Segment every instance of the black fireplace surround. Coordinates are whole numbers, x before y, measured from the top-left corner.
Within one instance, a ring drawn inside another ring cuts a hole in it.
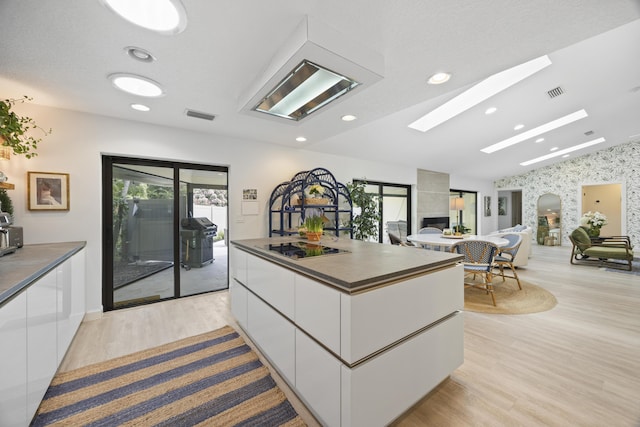
[[[425,217],[422,221],[422,227],[435,227],[441,230],[445,228],[449,228],[450,223],[449,221],[449,217]]]

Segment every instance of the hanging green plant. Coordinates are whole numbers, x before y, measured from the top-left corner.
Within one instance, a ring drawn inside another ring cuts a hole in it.
[[[24,155],[28,159],[37,156],[36,149],[42,138],[36,138],[26,133],[33,129],[37,129],[43,132],[44,136],[51,134],[51,129],[46,130],[36,124],[32,118],[25,116],[18,116],[12,109],[16,103],[23,103],[33,99],[25,95],[23,98],[13,99],[6,99],[0,102],[0,139],[3,146],[10,147],[14,154],[19,155]]]

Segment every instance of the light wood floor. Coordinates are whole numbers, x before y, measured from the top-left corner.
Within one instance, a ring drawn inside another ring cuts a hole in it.
[[[640,276],[603,270],[592,266],[573,266],[569,264],[569,246],[543,247],[534,245],[529,265],[518,270],[521,278],[546,288],[556,296],[559,305],[547,312],[525,315],[493,315],[465,312],[465,363],[444,382],[398,420],[395,426],[640,426]],[[237,327],[229,312],[227,291],[106,313],[101,319],[83,323],[60,369],[67,370],[208,331],[229,324]],[[315,423],[290,393],[294,404],[311,425]]]

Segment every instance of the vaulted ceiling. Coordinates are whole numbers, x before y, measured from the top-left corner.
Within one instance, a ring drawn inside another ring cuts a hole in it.
[[[0,98],[32,96],[35,103],[125,119],[403,165],[482,179],[498,179],[566,159],[561,157],[522,167],[521,162],[603,136],[606,142],[570,154],[577,156],[640,138],[640,2],[636,0],[528,1],[494,0],[490,2],[417,0],[307,0],[234,1],[182,0],[188,18],[185,31],[171,36],[139,28],[115,15],[99,0],[0,0]],[[301,22],[308,18],[334,31],[334,39],[346,48],[361,46],[360,52],[372,52],[381,59],[381,80],[361,87],[299,122],[267,119],[242,110],[248,95],[276,64]],[[546,54],[552,65],[426,132],[410,129],[407,125],[492,75]],[[152,111],[139,113],[128,106],[140,99],[116,90],[106,76],[120,71],[141,75],[161,83],[166,95],[145,101]],[[533,138],[489,155],[479,149],[581,109],[589,116],[543,135],[546,141],[536,144]],[[135,60],[125,53],[128,45],[148,50],[157,59],[150,63]],[[453,76],[445,85],[427,85],[427,78],[437,71],[449,71]],[[216,119],[208,121],[185,116],[186,108],[213,114]],[[339,119],[347,113],[358,117],[350,123]],[[563,95],[550,97],[548,91],[560,87]],[[484,114],[489,105],[498,108],[493,115]],[[307,142],[296,142],[297,136],[306,136]],[[514,131],[515,124],[524,124],[523,130]]]

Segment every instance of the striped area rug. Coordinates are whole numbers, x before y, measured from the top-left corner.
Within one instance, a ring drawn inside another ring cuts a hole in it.
[[[200,425],[233,426],[305,426],[303,422],[257,356],[233,328],[226,326],[215,331],[177,341],[169,344],[56,375],[49,388],[31,426],[69,425],[78,426],[191,426]]]

